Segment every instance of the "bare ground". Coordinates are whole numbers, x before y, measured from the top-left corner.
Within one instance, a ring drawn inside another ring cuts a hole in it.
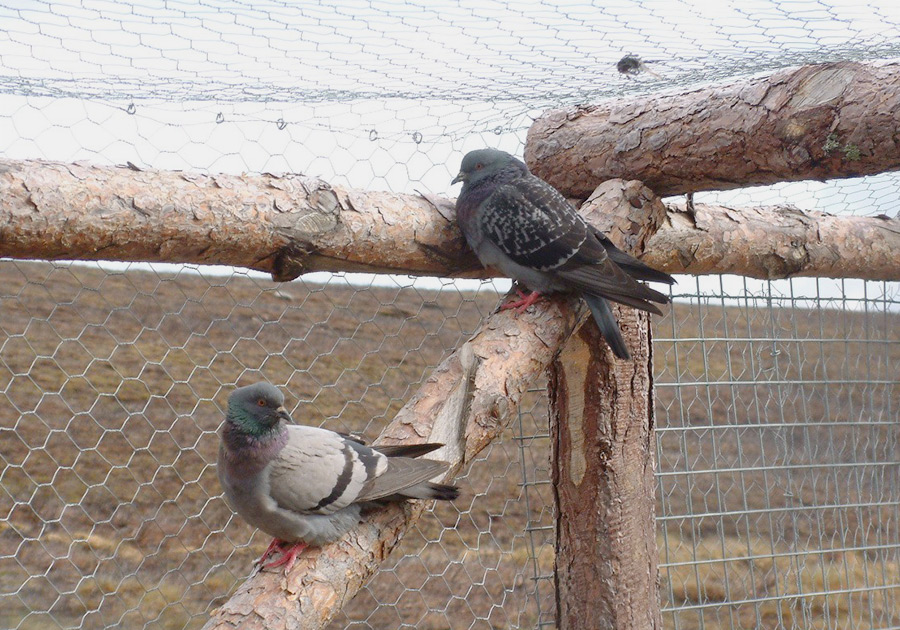
[[[35,263],[0,262],[0,410],[0,510],[0,626],[13,628],[198,627],[246,574],[268,540],[232,516],[221,499],[213,465],[224,402],[233,386],[264,378],[285,388],[295,420],[375,436],[436,364],[472,331],[499,299],[490,290],[480,294],[274,283],[239,275],[231,278],[132,271],[121,273]],[[824,309],[770,309],[754,303],[728,307],[679,303],[655,325],[659,477],[658,512],[664,619],[672,628],[886,628],[900,625],[900,437],[897,368],[900,363],[900,317],[876,306],[868,314]],[[553,521],[543,394],[536,391],[532,408],[460,479],[464,495],[454,506],[440,505],[422,520],[385,567],[336,620],[335,627],[528,628],[553,619]]]

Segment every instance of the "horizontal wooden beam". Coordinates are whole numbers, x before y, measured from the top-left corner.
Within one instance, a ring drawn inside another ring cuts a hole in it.
[[[763,279],[774,279],[800,276],[900,281],[900,220],[887,217],[838,216],[816,212],[805,212],[791,206],[733,208],[716,204],[667,204],[666,221],[648,243],[644,262],[670,273],[685,273],[695,275],[727,273]]]
[[[873,63],[841,62],[786,69],[764,77],[744,79],[725,85],[715,84],[678,93],[663,93],[548,111],[536,120],[527,134],[525,159],[531,171],[570,197],[585,199],[602,181],[615,178],[638,179],[660,196],[708,190],[722,190],[777,182],[855,177],[900,169],[900,61]]]
[[[309,271],[359,271],[459,277],[490,277],[466,245],[456,225],[452,199],[335,188],[321,180],[300,175],[209,175],[49,162],[0,160],[0,256],[27,259],[108,260],[232,265],[269,272],[278,280],[289,280]],[[642,258],[664,272],[694,274],[732,273],[761,278],[800,276],[900,280],[900,221],[883,217],[834,216],[786,207],[736,208],[701,204],[691,207],[673,204]],[[600,186],[610,207],[633,202],[632,192],[641,183],[612,180]]]
[[[482,273],[480,264],[466,246],[455,224],[452,201],[421,196],[355,190],[332,186],[323,180],[298,174],[214,175],[39,161],[0,161],[0,256],[43,259],[136,261],[233,265],[268,272],[280,280],[290,280],[305,272],[324,271],[388,272],[433,275]]]

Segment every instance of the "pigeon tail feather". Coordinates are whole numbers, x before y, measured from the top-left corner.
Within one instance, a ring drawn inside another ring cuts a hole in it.
[[[603,337],[617,358],[622,359],[630,359],[630,355],[624,340],[620,332],[618,325],[607,300],[602,297],[585,294],[584,299],[592,313],[595,321]]]
[[[452,501],[459,497],[459,489],[457,486],[427,482],[428,483],[424,484],[428,491],[429,497],[436,500],[445,500]]]
[[[406,457],[415,458],[434,451],[442,447],[442,444],[430,443],[423,443],[421,444],[408,444],[386,445],[375,444],[370,447],[384,455],[390,457]]]
[[[428,482],[423,482],[404,489],[392,495],[380,498],[375,502],[382,503],[386,503],[411,499],[434,500],[443,500],[452,501],[459,497],[459,491],[458,487],[451,485]]]
[[[619,249],[609,238],[596,228],[590,226],[593,233],[605,250],[610,260],[614,262],[636,280],[659,282],[671,285],[675,283],[675,279],[669,274],[652,268],[633,256]]]
[[[675,284],[675,280],[670,274],[657,270],[622,252],[617,252],[609,251],[609,258],[635,280],[647,281],[664,283],[670,285]]]

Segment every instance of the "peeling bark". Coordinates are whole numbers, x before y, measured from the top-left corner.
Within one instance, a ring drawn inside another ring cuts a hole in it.
[[[303,175],[210,175],[27,161],[0,160],[0,256],[18,258],[137,261],[234,265],[272,273],[276,280],[289,280],[310,271],[362,271],[462,277],[490,277],[466,245],[456,225],[452,199],[343,189]],[[787,207],[739,208],[699,204],[691,210],[672,203],[642,260],[666,272],[695,274],[732,273],[765,279],[796,275],[900,281],[900,221],[883,217],[834,216]],[[634,202],[641,183],[611,180],[596,189],[604,192],[610,209],[587,218],[602,230],[616,229],[622,236],[632,233],[631,221],[617,228],[601,225],[600,217]]]
[[[660,95],[547,111],[530,127],[524,155],[531,171],[570,197],[585,199],[602,181],[617,178],[641,180],[661,197],[704,190],[720,190],[785,181],[854,177],[899,169],[900,161],[900,62],[874,63],[839,62],[787,69],[766,77],[694,89],[685,93]]]

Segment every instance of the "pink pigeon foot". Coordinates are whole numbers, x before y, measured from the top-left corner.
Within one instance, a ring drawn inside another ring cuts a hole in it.
[[[273,538],[271,542],[261,557],[257,560],[256,564],[262,565],[266,561],[269,556],[277,550],[280,551],[282,550],[283,541],[276,538]]]
[[[534,291],[529,294],[527,294],[517,287],[516,291],[520,299],[515,301],[504,304],[500,307],[500,310],[516,309],[519,314],[525,311],[530,306],[537,302],[542,296],[540,292]]]
[[[259,561],[262,569],[272,569],[285,566],[285,573],[290,572],[298,556],[305,550],[308,545],[302,542],[298,542],[285,548],[286,543],[275,538],[267,550]],[[281,552],[281,557],[271,562],[263,563],[266,558],[277,549]]]

